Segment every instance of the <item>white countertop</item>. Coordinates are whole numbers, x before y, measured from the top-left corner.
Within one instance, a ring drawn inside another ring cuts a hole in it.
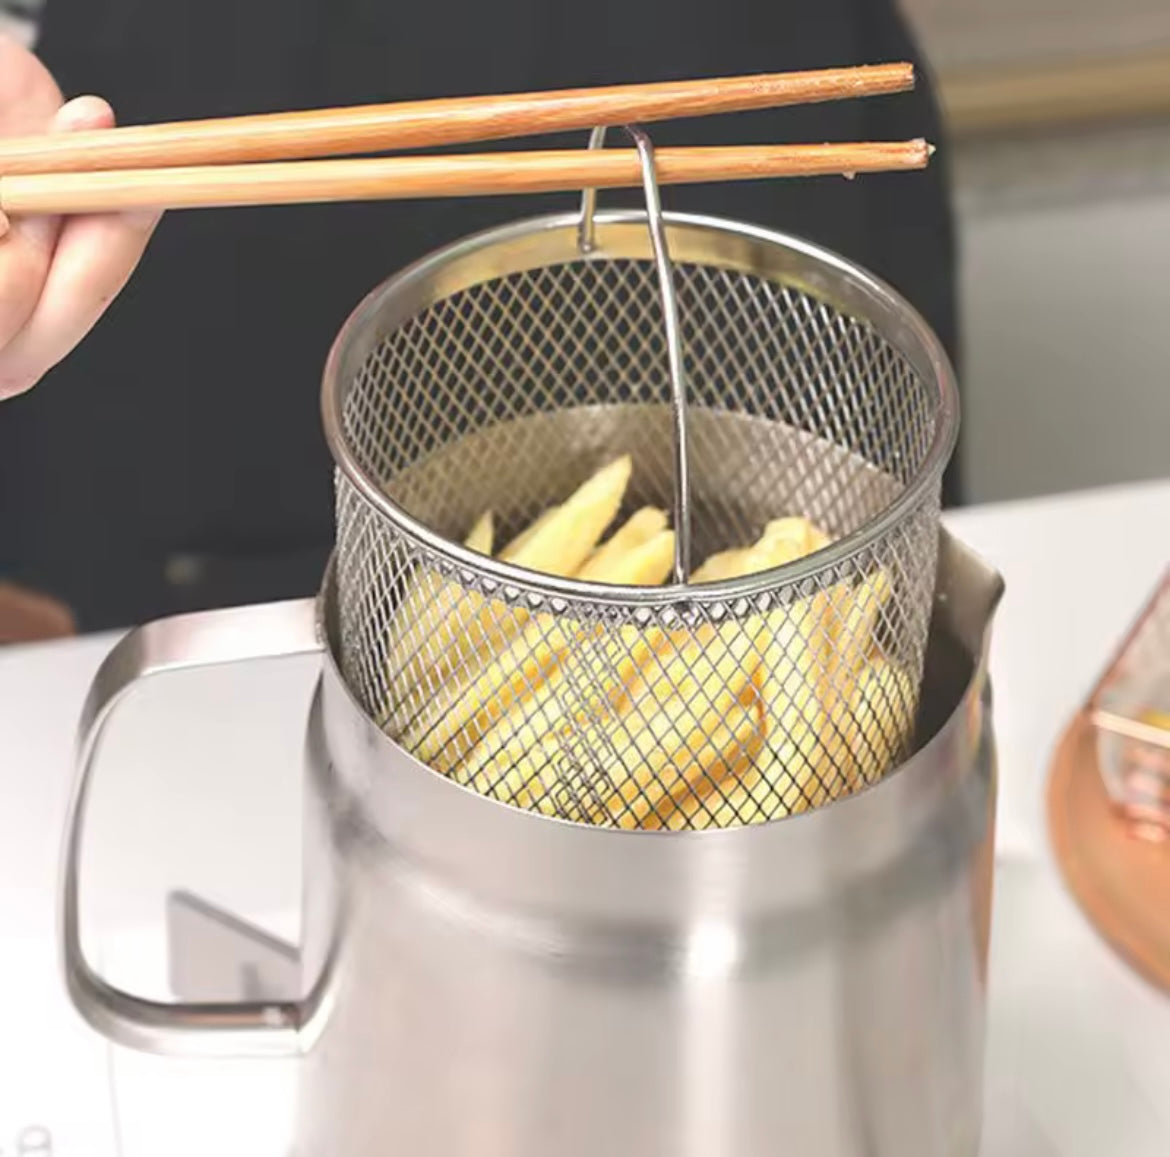
[[[1004,572],[1008,589],[995,627],[992,666],[1001,775],[997,885],[993,932],[986,1157],[1163,1157],[1170,1152],[1170,1001],[1144,984],[1102,944],[1066,894],[1052,864],[1044,826],[1043,787],[1052,745],[1170,558],[1169,481],[955,512],[948,525]],[[105,636],[0,652],[0,973],[7,1007],[0,1026],[0,1152],[7,1157],[22,1127],[49,1125],[58,1157],[135,1157],[164,1153],[279,1154],[288,1093],[286,1070],[180,1064],[114,1051],[78,1025],[58,988],[53,923],[57,850],[70,775],[73,732],[88,682],[113,638]],[[164,996],[160,920],[165,892],[179,884],[292,937],[299,889],[300,747],[316,659],[298,659],[256,668],[187,673],[142,688],[113,725],[91,812],[85,901],[94,943],[112,979]],[[209,1097],[233,1099],[231,1127],[224,1111],[207,1112]]]

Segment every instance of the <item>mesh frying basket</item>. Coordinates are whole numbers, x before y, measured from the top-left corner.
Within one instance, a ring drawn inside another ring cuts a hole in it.
[[[665,214],[687,382],[691,535],[695,559],[753,542],[770,519],[802,514],[833,537],[831,545],[787,566],[718,583],[622,588],[535,573],[459,545],[480,514],[493,511],[498,543],[517,533],[611,459],[629,453],[634,463],[622,515],[648,504],[671,509],[675,478],[671,391],[663,311],[646,212],[597,212],[588,248],[577,215],[550,216],[496,229],[442,250],[390,280],[358,308],[333,348],[322,393],[326,430],[337,465],[336,610],[341,671],[365,709],[399,743],[437,771],[488,797],[573,822],[646,830],[726,827],[781,818],[854,792],[896,767],[911,740],[934,592],[941,478],[957,433],[957,398],[948,361],[924,322],[891,290],[838,256],[793,238],[717,219]]]

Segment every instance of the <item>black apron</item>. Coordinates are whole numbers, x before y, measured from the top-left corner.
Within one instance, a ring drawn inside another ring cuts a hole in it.
[[[311,593],[320,578],[332,535],[331,471],[317,416],[319,374],[332,338],[353,305],[390,273],[438,245],[497,222],[574,205],[564,196],[173,213],[165,219],[137,277],[82,347],[30,394],[0,406],[0,573],[66,599],[86,630],[121,625],[174,611]],[[68,96],[93,91],[110,98],[123,124],[376,101],[841,65],[911,58],[916,54],[891,0],[672,0],[596,0],[587,10],[535,0],[389,2],[385,0],[48,0],[39,51]],[[723,215],[804,235],[852,257],[888,280],[917,305],[955,355],[954,252],[944,153],[923,173],[668,189],[667,207]],[[658,144],[941,138],[934,100],[925,82],[915,94],[653,127]]]

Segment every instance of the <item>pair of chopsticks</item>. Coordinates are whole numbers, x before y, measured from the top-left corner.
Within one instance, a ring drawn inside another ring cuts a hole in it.
[[[433,100],[108,129],[52,136],[0,139],[0,210],[7,214],[71,214],[140,209],[164,209],[526,193],[642,185],[638,152],[628,148],[322,160],[306,159],[441,146],[573,130],[896,93],[913,88],[913,66],[897,63],[849,68],[510,95]],[[658,180],[664,184],[856,173],[924,167],[932,149],[923,139],[900,142],[682,148],[662,148],[655,153]]]

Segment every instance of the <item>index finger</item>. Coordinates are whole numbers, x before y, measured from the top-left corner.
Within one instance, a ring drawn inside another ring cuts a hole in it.
[[[50,264],[58,226],[55,220],[47,218],[31,218],[8,222],[0,231],[0,351],[27,322],[35,309]],[[51,75],[37,58],[6,37],[0,37],[0,136],[49,131],[61,106],[62,96]]]

